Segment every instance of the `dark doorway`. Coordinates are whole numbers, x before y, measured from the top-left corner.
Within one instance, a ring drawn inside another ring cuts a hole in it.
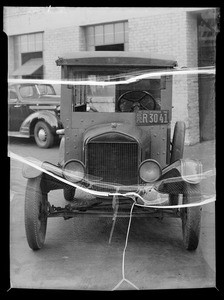
[[[124,51],[124,44],[112,44],[110,45],[105,45],[99,46],[95,46],[95,51]]]
[[[199,76],[199,111],[200,133],[200,141],[214,140],[215,136],[215,76],[213,75],[208,75],[202,74],[200,75]]]
[[[201,74],[198,76],[199,88],[199,107],[200,137],[200,141],[213,140],[215,137],[215,76],[212,74]],[[210,15],[208,14],[200,14],[198,17],[198,66],[200,67],[215,66],[216,50],[215,46],[216,38],[216,27],[214,15]]]

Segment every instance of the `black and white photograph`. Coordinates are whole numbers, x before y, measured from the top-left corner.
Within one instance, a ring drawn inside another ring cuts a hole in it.
[[[3,6],[3,30],[7,38],[7,101],[8,105],[7,155],[10,160],[10,212],[9,223],[10,289],[17,289],[91,291],[172,290],[216,288],[216,139],[216,71],[217,37],[220,32],[220,7],[111,7]]]

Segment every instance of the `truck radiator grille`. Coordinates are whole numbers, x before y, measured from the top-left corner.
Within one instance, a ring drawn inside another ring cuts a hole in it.
[[[104,182],[116,184],[127,185],[137,184],[138,180],[138,143],[101,143],[91,142],[87,144],[87,156],[86,162],[87,170],[88,174],[96,176],[102,178],[103,183]]]

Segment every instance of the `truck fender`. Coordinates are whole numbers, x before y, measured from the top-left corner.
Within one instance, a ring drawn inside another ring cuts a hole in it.
[[[42,175],[43,172],[33,167],[28,165],[24,165],[22,170],[22,174],[24,178],[30,179],[31,178],[35,178],[41,175]]]
[[[64,157],[65,149],[64,151],[65,147],[65,138],[63,135],[60,142],[59,153],[59,165],[61,165],[61,167],[64,163],[64,159],[65,155]]]
[[[182,179],[186,182],[190,183],[195,184],[199,183],[202,179],[202,164],[199,160],[186,158],[188,159],[182,159],[178,160],[166,167],[162,170],[162,175],[160,179],[167,178],[172,178],[173,176],[174,170],[177,170]]]
[[[189,183],[195,184],[199,183],[202,179],[202,173],[203,171],[202,164],[199,160],[191,159],[181,159],[181,165],[180,169],[181,175],[184,180],[185,181]]]
[[[166,167],[162,170],[162,174],[156,186],[156,188],[159,192],[169,194],[175,195],[183,193],[187,183],[188,184],[195,185],[199,184],[202,179],[202,165],[200,161],[191,159],[180,159]]]

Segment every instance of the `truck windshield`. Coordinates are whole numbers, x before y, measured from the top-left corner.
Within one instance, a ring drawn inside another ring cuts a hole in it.
[[[161,82],[160,78],[146,79],[137,80],[130,83],[127,82],[128,79],[133,78],[133,72],[104,74],[99,72],[88,72],[83,73],[79,72],[70,72],[69,76],[69,80],[80,81],[88,81],[89,85],[71,85],[73,106],[73,111],[100,112],[132,112],[136,109],[147,110],[160,110],[161,90]]]

